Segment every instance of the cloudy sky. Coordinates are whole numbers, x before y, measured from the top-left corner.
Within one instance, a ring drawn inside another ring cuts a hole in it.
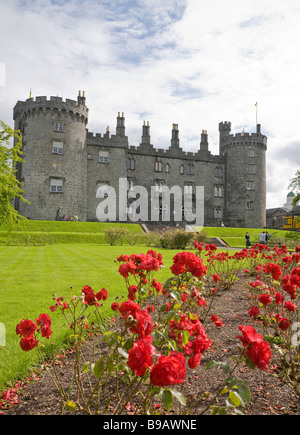
[[[170,144],[172,123],[179,123],[181,146],[186,152],[198,150],[202,128],[208,130],[210,149],[214,155],[218,153],[218,122],[231,120],[233,132],[255,132],[256,116],[255,102],[258,102],[258,121],[262,126],[262,132],[268,136],[267,173],[267,207],[276,207],[285,204],[289,181],[300,167],[300,49],[300,0],[78,0],[0,0],[0,119],[13,126],[12,112],[16,101],[28,99],[31,88],[33,96],[57,96],[76,99],[79,90],[85,90],[90,113],[88,129],[93,132],[104,133],[108,124],[114,132],[117,112],[125,112],[126,130],[131,145],[137,145],[141,142],[142,121],[150,121],[151,141],[156,148],[168,148]]]

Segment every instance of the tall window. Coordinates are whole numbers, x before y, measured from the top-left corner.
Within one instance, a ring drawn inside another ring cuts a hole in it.
[[[163,167],[162,163],[160,159],[156,159],[155,164],[155,172],[161,172],[163,171]]]
[[[99,154],[99,162],[102,163],[106,164],[109,163],[109,153],[104,151],[100,151]]]
[[[215,177],[220,178],[224,177],[223,176],[223,169],[220,167],[216,167],[215,172]]]
[[[246,206],[247,210],[254,210],[254,202],[252,201],[247,201],[247,208]]]
[[[128,158],[127,161],[127,170],[134,170],[135,168],[135,160],[131,158]]]
[[[104,198],[108,197],[108,187],[109,183],[105,182],[98,182],[97,185],[97,190],[96,197],[99,198]]]
[[[132,178],[127,178],[127,190],[129,191],[133,188],[135,184],[135,180]]]
[[[187,169],[187,174],[190,175],[194,175],[194,165],[192,164],[188,164]]]
[[[57,141],[53,141],[53,144],[52,153],[57,154],[63,154],[63,142]]]
[[[250,191],[254,191],[255,189],[255,182],[251,181],[250,182],[246,182],[246,189]]]
[[[52,192],[59,193],[63,192],[63,180],[61,179],[56,179],[52,178],[50,181],[50,191]]]
[[[217,219],[223,219],[223,208],[221,207],[217,207],[215,208],[214,209],[214,218]]]
[[[247,173],[250,174],[255,174],[256,172],[256,166],[254,165],[248,165],[247,168]]]
[[[180,174],[183,175],[184,173],[184,167],[183,163],[180,167]]]
[[[170,173],[170,165],[168,162],[165,166],[165,171],[166,173]]]
[[[156,179],[155,181],[154,179],[155,192],[158,193],[162,193],[162,188],[165,184],[165,181],[160,179]]]
[[[222,185],[215,185],[214,188],[214,196],[220,198],[224,197],[223,196],[223,190],[224,190]]]
[[[251,158],[255,158],[256,156],[255,150],[253,149],[249,149],[248,152],[248,157]]]
[[[63,132],[64,130],[64,124],[60,122],[55,122],[54,125],[54,131],[59,132]]]

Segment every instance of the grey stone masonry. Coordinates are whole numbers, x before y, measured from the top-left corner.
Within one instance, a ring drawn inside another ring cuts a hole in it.
[[[59,97],[42,97],[30,98],[24,102],[18,101],[14,109],[15,129],[21,130],[23,138],[24,163],[18,167],[18,178],[24,183],[25,197],[30,201],[30,205],[16,201],[15,205],[20,213],[31,219],[52,220],[76,215],[81,221],[97,221],[96,209],[107,198],[110,187],[116,191],[116,212],[115,221],[124,221],[124,213],[120,213],[121,193],[120,180],[125,180],[126,202],[126,217],[129,221],[140,221],[139,215],[132,212],[134,200],[130,194],[136,186],[143,186],[149,194],[148,212],[142,221],[151,224],[151,187],[155,189],[159,198],[157,205],[159,217],[157,224],[178,225],[180,218],[176,215],[174,202],[164,203],[161,193],[162,186],[170,188],[179,186],[183,193],[186,188],[191,197],[193,212],[197,207],[195,191],[198,186],[204,186],[204,224],[208,226],[220,226],[223,221],[226,226],[265,227],[266,188],[266,159],[267,137],[262,135],[258,124],[256,133],[251,134],[245,133],[231,135],[231,123],[225,122],[219,124],[220,136],[220,148],[219,155],[212,155],[209,149],[207,130],[202,130],[198,151],[193,153],[184,151],[180,145],[179,125],[173,123],[170,136],[170,147],[166,149],[156,148],[151,142],[150,122],[144,121],[141,131],[141,144],[132,146],[126,137],[125,113],[118,113],[115,134],[111,134],[108,126],[104,134],[89,132],[86,128],[88,121],[88,110],[84,93],[79,92],[77,100],[63,99]],[[181,220],[185,218],[183,206]]]

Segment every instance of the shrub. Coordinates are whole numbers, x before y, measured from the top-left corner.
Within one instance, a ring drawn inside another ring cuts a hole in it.
[[[117,227],[118,228],[111,227],[113,228],[109,228],[105,229],[105,241],[111,245],[112,246],[116,245],[117,243],[122,245],[125,237],[126,236],[128,235],[129,231],[127,228]]]

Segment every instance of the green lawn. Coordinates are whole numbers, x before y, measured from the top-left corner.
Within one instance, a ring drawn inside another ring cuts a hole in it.
[[[215,237],[220,238],[226,242],[230,247],[245,247],[245,235],[248,230],[252,243],[259,242],[259,234],[263,231],[267,231],[262,229],[245,228],[213,227],[205,227],[201,228],[197,227],[193,227],[197,232],[202,230],[207,233],[208,237]],[[271,236],[271,242],[273,236],[283,237],[290,232],[279,230],[267,230]]]
[[[147,252],[148,248],[144,246],[119,246],[113,247],[106,245],[98,246],[94,244],[88,245],[81,244],[61,245],[57,244],[49,246],[1,246],[0,251],[0,264],[1,268],[0,287],[0,323],[4,323],[6,330],[6,346],[0,352],[0,392],[4,383],[12,379],[24,376],[29,367],[33,365],[38,356],[36,349],[31,352],[22,352],[19,346],[19,339],[15,333],[16,326],[23,318],[34,319],[38,317],[40,313],[50,314],[53,321],[53,339],[57,343],[61,343],[66,333],[62,319],[49,311],[49,307],[53,305],[52,294],[55,293],[59,296],[68,296],[75,293],[79,294],[82,287],[88,284],[97,291],[104,287],[109,291],[109,299],[104,303],[107,310],[116,296],[126,295],[124,280],[117,272],[118,266],[114,261],[121,253],[127,254]],[[170,276],[170,268],[175,251],[162,250],[165,268],[157,273],[157,279],[163,281]],[[74,290],[69,289],[73,286]]]

